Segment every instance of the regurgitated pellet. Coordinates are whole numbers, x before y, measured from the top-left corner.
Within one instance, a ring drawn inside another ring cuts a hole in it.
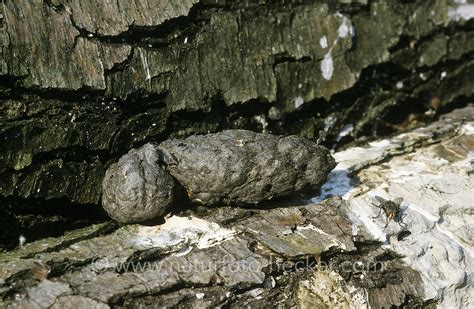
[[[270,199],[293,195],[300,192],[317,191],[325,180],[328,174],[335,166],[335,162],[326,148],[306,139],[295,136],[279,136],[242,130],[229,130],[218,133],[194,136],[183,139],[168,140],[158,145],[148,144],[139,149],[132,150],[109,168],[103,183],[103,205],[111,217],[121,222],[139,222],[161,216],[174,202],[180,186],[184,188],[191,202],[209,206],[222,204],[231,205],[257,204]]]

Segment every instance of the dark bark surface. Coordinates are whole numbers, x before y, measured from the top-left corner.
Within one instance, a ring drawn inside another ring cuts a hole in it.
[[[339,162],[315,203],[301,200],[270,202],[264,207],[211,207],[176,211],[159,224],[118,226],[112,222],[93,225],[56,237],[33,241],[23,239],[18,249],[0,255],[0,305],[23,308],[76,306],[109,307],[166,306],[201,307],[227,306],[239,308],[249,306],[261,307],[270,304],[306,308],[339,306],[350,307],[433,307],[437,304],[447,307],[471,307],[473,262],[469,252],[472,247],[472,231],[468,228],[472,218],[471,192],[474,185],[472,155],[474,148],[474,106],[450,113],[429,126],[360,147],[349,148],[334,154]],[[394,196],[403,197],[402,217],[393,219],[386,227],[384,218],[375,218],[378,210],[372,201],[380,194],[390,201]]]
[[[175,229],[175,225],[187,225],[173,215],[168,227],[115,227],[101,210],[102,181],[108,167],[131,149],[155,142],[230,129],[242,129],[284,135],[297,134],[336,149],[379,136],[407,130],[434,120],[446,112],[472,102],[474,67],[473,1],[435,0],[390,1],[363,0],[315,1],[150,1],[2,0],[0,12],[0,249],[9,250],[27,241],[30,245],[2,255],[0,266],[0,304],[32,305],[61,307],[69,304],[129,306],[154,303],[192,305],[304,304],[308,306],[332,303],[326,295],[337,295],[339,303],[359,306],[358,296],[366,296],[373,307],[396,305],[407,306],[440,302],[449,307],[470,304],[472,234],[469,219],[472,211],[465,200],[473,186],[467,166],[473,133],[458,118],[399,138],[375,142],[367,153],[358,148],[348,148],[367,157],[358,161],[345,152],[337,152],[342,163],[322,189],[322,197],[344,195],[356,185],[357,192],[345,201],[335,199],[322,204],[276,209],[217,208],[201,217],[193,231]],[[280,258],[276,264],[308,257],[336,262],[385,260],[390,266],[386,273],[358,273],[346,274],[338,268],[334,273],[269,271],[268,256],[275,254]],[[384,217],[372,221],[372,194],[384,192],[393,197],[404,195],[410,229],[402,232],[393,221],[384,231]],[[225,255],[242,264],[257,260],[259,270],[240,277],[226,272],[226,268],[192,274],[177,272],[175,266],[207,259],[218,261]],[[91,269],[95,259],[112,263],[141,260],[159,261],[167,271],[161,273]],[[223,245],[206,247],[202,234]],[[237,230],[237,236],[228,238],[220,228]],[[321,290],[320,281],[327,282],[328,290]],[[423,176],[421,181],[409,177],[417,173]],[[191,237],[174,241],[177,234]],[[109,290],[98,292],[113,282]],[[385,162],[394,155],[401,157]]]
[[[83,1],[5,0],[2,5],[1,35],[2,43],[0,125],[0,196],[22,199],[64,199],[73,203],[99,204],[101,181],[108,164],[132,148],[148,142],[230,128],[243,128],[283,134],[299,134],[310,138],[318,137],[329,144],[337,140],[338,133],[347,125],[353,125],[352,137],[386,132],[424,120],[416,116],[430,109],[438,111],[463,102],[463,98],[472,96],[472,23],[449,13],[453,5],[444,0],[400,2],[395,1],[321,2],[274,2],[244,5],[240,2],[146,1],[133,2],[123,1],[97,7]]]
[[[14,264],[4,260],[0,262],[1,281],[0,292],[3,296],[4,305],[27,307],[36,305],[52,306],[88,304],[107,307],[154,306],[196,306],[209,307],[229,305],[236,308],[249,305],[259,307],[278,302],[284,307],[297,305],[307,307],[316,304],[322,306],[338,303],[347,306],[361,306],[367,303],[367,288],[371,289],[372,305],[400,304],[406,294],[416,304],[423,304],[424,293],[419,275],[396,257],[391,257],[384,269],[376,269],[377,261],[387,255],[368,239],[354,243],[351,234],[351,223],[345,214],[344,202],[337,198],[324,204],[260,210],[256,209],[223,208],[212,214],[203,215],[207,219],[221,224],[209,222],[193,216],[169,218],[162,227],[128,226],[102,236],[95,234],[105,225],[95,226],[77,233],[84,233],[82,239],[68,235],[70,246],[65,239],[59,247],[44,242],[35,248],[29,246],[25,251],[14,253],[23,262]],[[365,264],[356,274],[351,262]],[[366,273],[370,276],[359,282],[357,273]],[[327,288],[319,289],[324,282]]]

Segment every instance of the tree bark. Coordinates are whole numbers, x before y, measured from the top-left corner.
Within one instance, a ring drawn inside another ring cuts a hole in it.
[[[321,195],[311,200],[272,201],[264,207],[241,208],[228,206],[177,211],[158,226],[131,225],[119,227],[112,222],[95,225],[68,233],[61,237],[36,241],[0,256],[0,305],[16,307],[49,306],[56,307],[86,305],[102,307],[160,306],[203,307],[229,306],[239,308],[248,306],[263,307],[273,304],[306,308],[339,306],[380,308],[393,306],[424,307],[471,307],[472,287],[467,283],[472,277],[472,230],[468,229],[472,218],[471,192],[474,185],[472,155],[474,148],[474,105],[449,114],[429,126],[360,147],[351,148],[335,153],[340,165],[330,174]],[[395,197],[403,197],[399,215],[386,225],[385,213],[376,218],[378,210],[376,195],[392,201]]]
[[[219,1],[137,2],[119,1],[113,4],[95,6],[87,1],[5,0],[2,5],[2,56],[0,150],[1,196],[23,199],[63,199],[76,203],[99,203],[101,182],[106,166],[133,147],[174,136],[184,136],[229,128],[243,128],[287,134],[291,133],[333,142],[343,127],[351,123],[353,127],[352,137],[358,137],[372,132],[385,133],[411,114],[453,105],[472,95],[472,24],[452,12],[455,5],[444,0],[412,1],[402,4],[395,1],[341,1],[330,4],[319,2],[247,3]]]
[[[75,244],[105,246],[100,256],[109,259],[120,240],[156,231],[137,226],[118,228],[109,225],[101,208],[102,182],[106,169],[129,150],[153,142],[230,129],[242,129],[284,135],[295,134],[315,140],[339,152],[381,136],[390,136],[430,123],[455,108],[465,107],[473,99],[474,54],[473,1],[445,0],[378,1],[374,0],[263,1],[187,0],[176,1],[2,0],[0,7],[0,226],[0,250],[10,250],[24,242],[45,241],[45,249],[26,250],[18,269],[3,265],[0,293],[6,305],[36,298],[41,304],[128,305],[148,304],[160,299],[165,304],[227,304],[244,305],[261,300],[285,304],[319,302],[321,295],[336,293],[342,303],[347,303],[351,288],[373,306],[393,304],[407,305],[449,301],[448,306],[461,303],[469,284],[453,277],[449,287],[440,278],[443,272],[465,279],[469,275],[470,259],[453,252],[470,252],[466,228],[454,228],[470,210],[462,205],[468,183],[461,183],[461,190],[445,183],[433,187],[431,182],[411,184],[419,191],[402,191],[405,198],[424,193],[433,200],[417,202],[436,205],[437,213],[417,222],[442,245],[447,240],[435,232],[436,224],[447,224],[454,235],[448,256],[458,258],[458,269],[444,261],[430,288],[426,281],[422,261],[409,260],[403,245],[392,247],[395,253],[386,252],[373,243],[386,241],[367,220],[362,222],[370,237],[354,240],[350,237],[355,219],[348,208],[369,207],[375,200],[330,199],[336,210],[322,223],[311,223],[335,238],[329,241],[307,225],[316,219],[311,211],[324,207],[302,203],[299,207],[267,210],[220,208],[229,215],[220,219],[203,216],[203,225],[241,231],[231,238],[228,249],[235,260],[257,259],[262,269],[243,279],[215,271],[185,278],[168,268],[171,279],[150,275],[106,270],[96,285],[86,285],[88,278],[97,274],[89,268],[96,255],[89,252],[71,262],[64,257],[75,252]],[[385,259],[393,263],[389,282],[372,278],[362,283],[340,271],[325,275],[282,271],[268,272],[267,251],[293,261],[312,255],[340,263],[358,257],[364,262]],[[331,195],[344,196],[358,180],[362,198],[375,181],[398,183],[382,170],[389,154],[372,147],[367,159],[336,170],[316,204]],[[393,155],[423,149],[425,144],[437,140],[440,157],[455,165],[456,159],[469,160],[463,149],[471,146],[467,127],[461,132],[443,119],[428,137],[402,142],[388,152]],[[162,251],[126,244],[116,261],[141,259],[142,252],[150,260],[174,256],[186,245],[174,245]],[[290,238],[276,244],[278,232],[295,234],[300,225],[310,239],[320,239],[322,247],[300,248],[307,240]],[[295,226],[272,221],[265,227],[260,221],[269,216],[298,218]],[[218,258],[224,249],[199,249],[196,259],[214,256]],[[429,240],[420,237],[423,257],[442,260],[443,253],[426,254]],[[98,285],[112,280],[114,284],[108,295],[94,295]],[[322,280],[341,290],[318,291],[315,282]],[[255,225],[256,233],[237,224],[240,219]],[[458,207],[444,209],[440,203],[450,204],[455,193]],[[38,255],[50,262],[38,265],[33,260]],[[392,169],[395,174],[404,164],[402,160]],[[197,297],[195,287],[202,287],[204,295]],[[262,236],[258,230],[275,228]],[[45,289],[56,292],[39,297]],[[369,174],[372,165],[381,172]],[[15,299],[15,295],[28,295],[27,299]],[[71,235],[63,232],[85,228]],[[436,288],[446,294],[435,296]],[[327,244],[336,244],[336,253]],[[383,227],[385,215],[378,218]],[[18,257],[15,250],[8,258]],[[334,231],[336,222],[342,231]],[[449,140],[455,134],[460,140]]]

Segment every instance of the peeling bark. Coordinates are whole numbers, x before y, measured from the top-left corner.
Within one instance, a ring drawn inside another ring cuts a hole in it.
[[[356,138],[371,133],[385,133],[424,121],[423,112],[429,110],[436,112],[463,102],[463,98],[472,96],[472,69],[471,22],[449,14],[457,5],[443,0],[417,1],[404,4],[389,1],[367,2],[254,4],[201,2],[114,2],[109,6],[92,7],[88,3],[72,1],[6,1],[2,5],[2,57],[0,149],[1,196],[25,199],[36,198],[64,198],[74,203],[99,204],[101,179],[107,166],[131,148],[148,142],[231,128],[262,130],[277,134],[297,134],[311,138],[319,138],[329,145],[336,141],[347,142],[348,136],[338,140],[337,136],[346,125],[352,125],[351,137]],[[67,184],[62,189],[53,188],[47,179]],[[129,15],[115,14],[124,9]]]
[[[0,248],[7,251],[26,241],[26,246],[1,255],[0,305],[89,306],[127,306],[152,304],[221,306],[323,304],[328,292],[336,295],[340,304],[382,306],[469,306],[472,276],[470,210],[466,197],[472,195],[470,157],[469,108],[413,132],[413,128],[433,122],[450,110],[468,105],[473,96],[474,59],[472,1],[437,0],[389,1],[214,1],[116,1],[102,2],[58,0],[2,0],[0,10]],[[191,222],[199,225],[185,232],[168,224],[184,224],[179,210],[161,227],[94,227],[90,225],[107,219],[100,211],[101,185],[106,169],[129,150],[153,142],[225,130],[240,129],[284,135],[294,134],[314,139],[335,150],[340,164],[311,206],[305,201],[271,202],[266,209],[219,208],[192,213]],[[307,267],[287,271],[269,266],[309,260],[340,265],[347,261],[386,261],[386,270],[344,272],[340,266],[323,275]],[[259,271],[236,277],[224,268],[191,274],[178,271],[175,266],[203,260],[219,261],[227,255],[240,265],[256,261]],[[388,198],[404,197],[407,231],[393,221],[384,230],[385,217],[372,220],[378,210],[373,194]],[[165,272],[115,271],[112,266],[100,271],[91,267],[97,262],[149,261],[162,263]],[[368,140],[401,132],[412,132],[361,148],[355,147]],[[201,245],[202,236],[218,237],[214,244]],[[315,286],[315,282],[327,282],[327,291]],[[98,287],[109,287],[111,281],[115,284],[99,296]],[[63,232],[83,227],[72,235]],[[344,197],[324,201],[331,195]],[[268,261],[269,255],[278,257],[277,261]],[[238,222],[253,226],[252,231]]]
[[[313,307],[318,306],[387,307],[392,306],[433,307],[437,304],[446,307],[469,306],[471,302],[472,248],[469,226],[472,206],[469,202],[472,185],[472,166],[474,111],[473,106],[450,113],[429,126],[360,147],[355,147],[335,153],[339,163],[321,195],[311,202],[306,200],[270,202],[264,209],[231,207],[201,208],[180,211],[166,218],[163,224],[150,226],[130,225],[117,228],[105,225],[98,225],[76,231],[61,238],[37,241],[2,256],[0,262],[0,293],[3,305],[26,307],[35,306],[85,305],[122,307],[154,305],[165,306],[221,306],[240,307],[249,305],[259,307],[269,303],[287,306]],[[402,217],[394,220],[384,229],[384,218],[373,218],[378,209],[372,204],[375,194],[386,198],[403,197]],[[351,184],[345,193],[329,198],[336,188],[335,183],[347,181]]]

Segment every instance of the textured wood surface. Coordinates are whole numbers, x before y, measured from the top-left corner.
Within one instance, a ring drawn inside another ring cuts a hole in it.
[[[312,200],[298,200],[271,202],[264,209],[231,207],[201,208],[179,212],[167,217],[164,223],[149,226],[133,225],[118,227],[110,223],[93,226],[63,236],[25,244],[22,248],[2,255],[0,259],[0,290],[3,304],[22,307],[79,305],[120,307],[144,305],[205,307],[229,305],[233,307],[274,305],[308,307],[315,306],[372,307],[433,305],[470,307],[472,290],[472,213],[473,165],[474,107],[470,106],[446,115],[433,124],[384,140],[334,153],[340,164],[331,174],[320,195]],[[387,199],[403,197],[401,223],[397,217],[384,229],[385,217],[373,218],[378,210],[374,196],[382,196]]]

